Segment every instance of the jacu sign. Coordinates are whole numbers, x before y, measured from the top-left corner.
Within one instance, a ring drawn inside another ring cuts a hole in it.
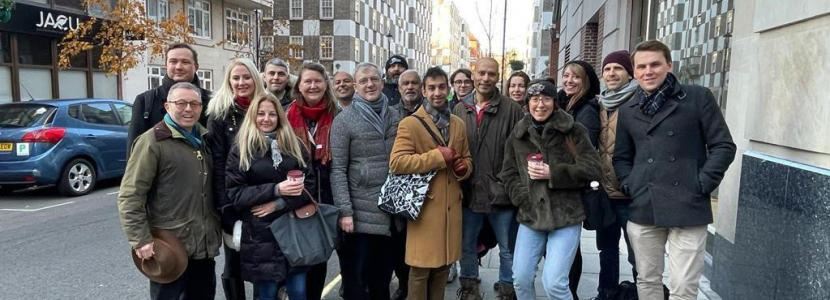
[[[82,23],[90,19],[89,16],[54,10],[36,6],[19,3],[17,3],[15,8],[9,21],[4,23],[0,23],[0,30],[43,36],[50,36],[59,38],[64,36],[70,31],[79,28]],[[93,26],[93,31],[98,29],[98,26]]]

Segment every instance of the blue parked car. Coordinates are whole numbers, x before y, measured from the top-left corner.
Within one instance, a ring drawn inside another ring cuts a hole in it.
[[[120,100],[92,99],[71,99],[69,100],[47,100],[9,103],[0,105],[0,189],[7,194],[10,190],[31,186],[56,185],[60,193],[67,196],[78,196],[91,192],[98,180],[123,176],[126,165],[127,132],[132,112],[131,104]]]

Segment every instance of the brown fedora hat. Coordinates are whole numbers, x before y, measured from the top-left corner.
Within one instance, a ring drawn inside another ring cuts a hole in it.
[[[167,230],[157,229],[152,229],[151,233],[154,239],[153,249],[154,254],[151,258],[143,260],[138,257],[134,249],[131,249],[132,258],[135,265],[142,274],[154,282],[163,283],[169,283],[174,281],[180,277],[184,272],[187,266],[188,260],[188,255],[183,243],[177,237]]]

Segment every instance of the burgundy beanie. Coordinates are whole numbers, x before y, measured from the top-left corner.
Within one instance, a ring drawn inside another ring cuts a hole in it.
[[[605,66],[609,63],[617,63],[621,65],[626,71],[629,75],[633,77],[633,71],[630,53],[626,50],[619,50],[621,51],[610,52],[605,58],[602,63],[603,70]]]

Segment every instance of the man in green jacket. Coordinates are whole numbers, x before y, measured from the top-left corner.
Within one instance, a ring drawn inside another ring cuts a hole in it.
[[[179,278],[169,283],[150,282],[151,299],[179,299],[183,294],[189,299],[213,299],[215,292],[215,266],[214,257],[218,256],[221,240],[218,216],[213,208],[211,189],[211,160],[202,141],[207,131],[198,121],[202,108],[200,89],[189,83],[177,83],[171,87],[164,106],[168,114],[150,130],[142,134],[135,142],[121,185],[118,198],[118,206],[122,229],[139,259],[152,259],[154,240],[150,229],[163,229],[172,233],[184,244],[188,258],[187,268]]]

